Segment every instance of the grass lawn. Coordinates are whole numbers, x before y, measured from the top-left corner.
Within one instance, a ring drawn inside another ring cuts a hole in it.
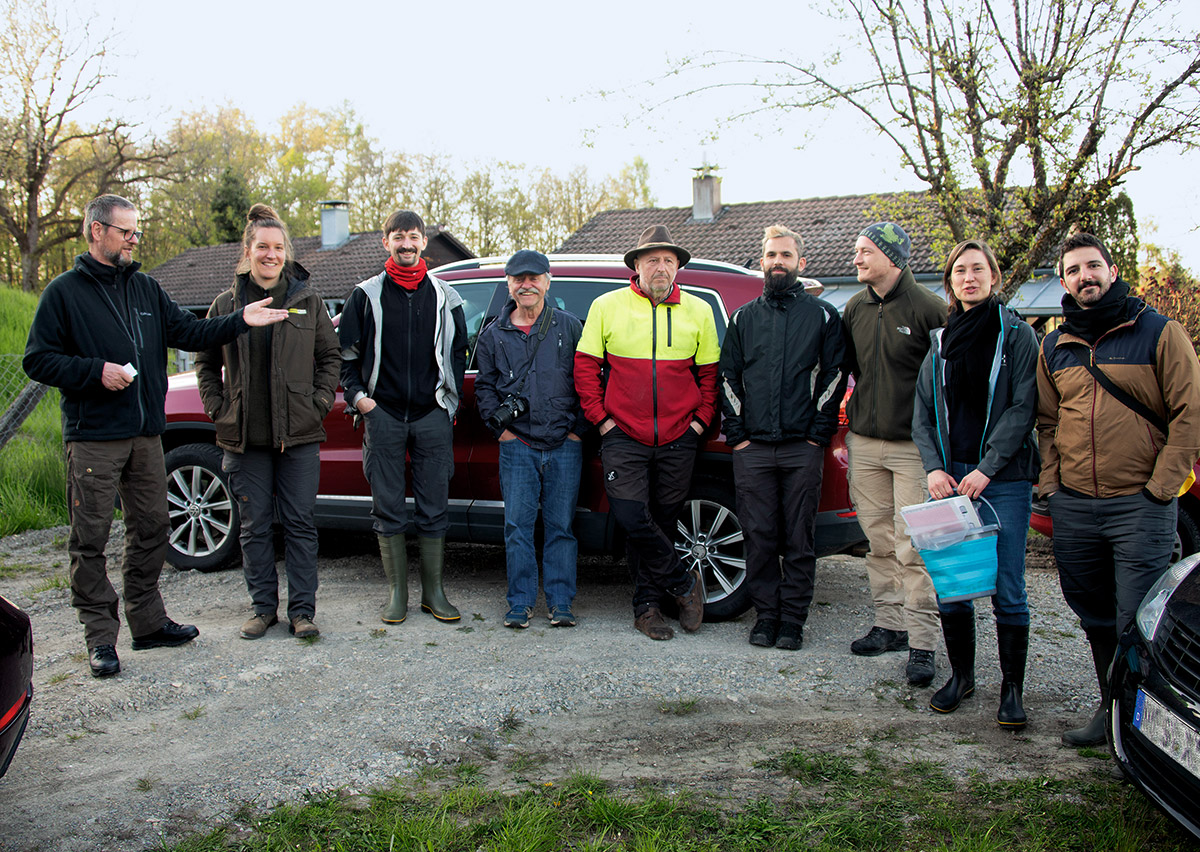
[[[485,789],[478,766],[460,764],[453,778],[435,773],[368,796],[314,798],[301,805],[280,806],[264,816],[245,811],[231,823],[167,848],[179,852],[298,850],[511,850],[521,852],[544,850],[727,850],[777,852],[788,850],[961,850],[965,852],[1007,852],[1011,850],[1153,850],[1163,852],[1193,848],[1187,836],[1152,807],[1138,792],[1114,779],[989,781],[977,777],[958,783],[933,762],[886,765],[877,753],[867,748],[856,760],[830,754],[787,752],[758,767],[778,775],[778,796],[743,802],[720,801],[680,792],[669,794],[647,784],[626,795],[611,791],[601,779],[579,774],[560,782],[528,782],[517,793]]]
[[[0,536],[67,523],[67,509],[64,489],[65,465],[62,446],[58,391],[52,389],[43,398],[15,435],[0,451]],[[0,288],[0,412],[6,411],[27,380],[21,368],[21,356],[37,302],[36,297],[16,290]]]

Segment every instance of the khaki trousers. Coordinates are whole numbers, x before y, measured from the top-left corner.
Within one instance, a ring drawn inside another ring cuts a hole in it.
[[[928,498],[927,481],[919,453],[913,442],[877,439],[849,432],[845,438],[849,453],[849,484],[859,523],[871,546],[866,559],[875,612],[875,624],[888,630],[908,631],[910,648],[934,651],[940,636],[940,624],[934,587],[922,561],[905,532],[905,525],[899,511],[900,507],[921,503]]]
[[[114,513],[116,495],[120,494],[125,526],[125,550],[122,568],[124,607],[127,623],[134,638],[160,630],[167,617],[157,583],[168,547],[169,525],[165,468],[160,438],[156,436],[109,441],[67,443],[67,495],[71,526],[68,545],[72,602],[85,629],[88,650],[103,644],[116,644],[118,633],[118,595],[107,575],[105,552]]]

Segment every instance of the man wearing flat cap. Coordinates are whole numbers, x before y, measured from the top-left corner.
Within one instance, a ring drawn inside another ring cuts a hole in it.
[[[505,271],[510,298],[496,320],[480,333],[476,353],[478,372],[474,392],[481,417],[499,442],[499,474],[505,509],[505,538],[508,587],[505,627],[527,629],[538,594],[538,564],[533,535],[540,507],[544,525],[543,566],[545,596],[551,627],[571,627],[575,622],[572,606],[576,590],[577,543],[572,530],[582,463],[580,434],[586,426],[574,385],[574,357],[583,327],[577,317],[546,302],[551,280],[549,258],[534,250],[520,250],[508,260]]]
[[[854,263],[859,281],[867,286],[848,301],[843,313],[847,343],[847,368],[857,382],[847,405],[850,491],[859,522],[871,545],[866,559],[874,607],[874,624],[866,635],[850,644],[855,655],[874,656],[887,652],[909,650],[906,677],[913,686],[929,686],[935,675],[934,651],[941,631],[933,583],[906,532],[899,508],[923,502],[929,497],[924,466],[911,434],[917,376],[930,344],[930,331],[946,324],[947,308],[945,302],[915,281],[909,266],[911,240],[897,223],[881,222],[867,226],[855,243]]]
[[[575,357],[575,381],[585,416],[600,429],[603,470],[610,509],[626,534],[627,556],[635,586],[633,601],[636,628],[653,640],[668,640],[675,635],[661,613],[660,602],[669,595],[678,603],[680,626],[694,633],[702,624],[705,586],[699,570],[687,571],[675,550],[673,536],[677,516],[689,491],[698,445],[715,416],[717,364],[720,352],[711,308],[701,299],[681,291],[675,280],[678,270],[690,260],[690,253],[674,243],[665,225],[648,227],[623,260],[634,273],[629,287],[602,295],[592,303]]]

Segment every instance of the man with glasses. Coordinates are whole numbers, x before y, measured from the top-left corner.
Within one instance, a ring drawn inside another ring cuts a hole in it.
[[[229,316],[201,320],[176,305],[154,279],[142,273],[131,255],[141,239],[136,206],[118,195],[103,195],[86,205],[83,228],[89,251],[77,257],[73,268],[54,279],[43,291],[30,331],[22,366],[31,379],[60,388],[67,464],[67,494],[71,525],[69,544],[72,602],[84,627],[92,674],[98,678],[117,674],[118,596],[107,576],[105,554],[116,496],[120,495],[126,532],[123,577],[124,608],[134,650],[181,645],[198,636],[196,627],[169,620],[157,585],[168,544],[169,528],[165,469],[160,436],[165,430],[166,359],[168,346],[196,352],[225,344],[253,326],[267,325],[287,318],[287,311],[270,309],[267,298]]]

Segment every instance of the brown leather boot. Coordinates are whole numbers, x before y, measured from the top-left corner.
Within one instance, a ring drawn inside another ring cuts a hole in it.
[[[650,638],[656,640],[669,640],[673,638],[674,632],[664,619],[658,607],[651,607],[636,617],[635,626],[638,630]]]

